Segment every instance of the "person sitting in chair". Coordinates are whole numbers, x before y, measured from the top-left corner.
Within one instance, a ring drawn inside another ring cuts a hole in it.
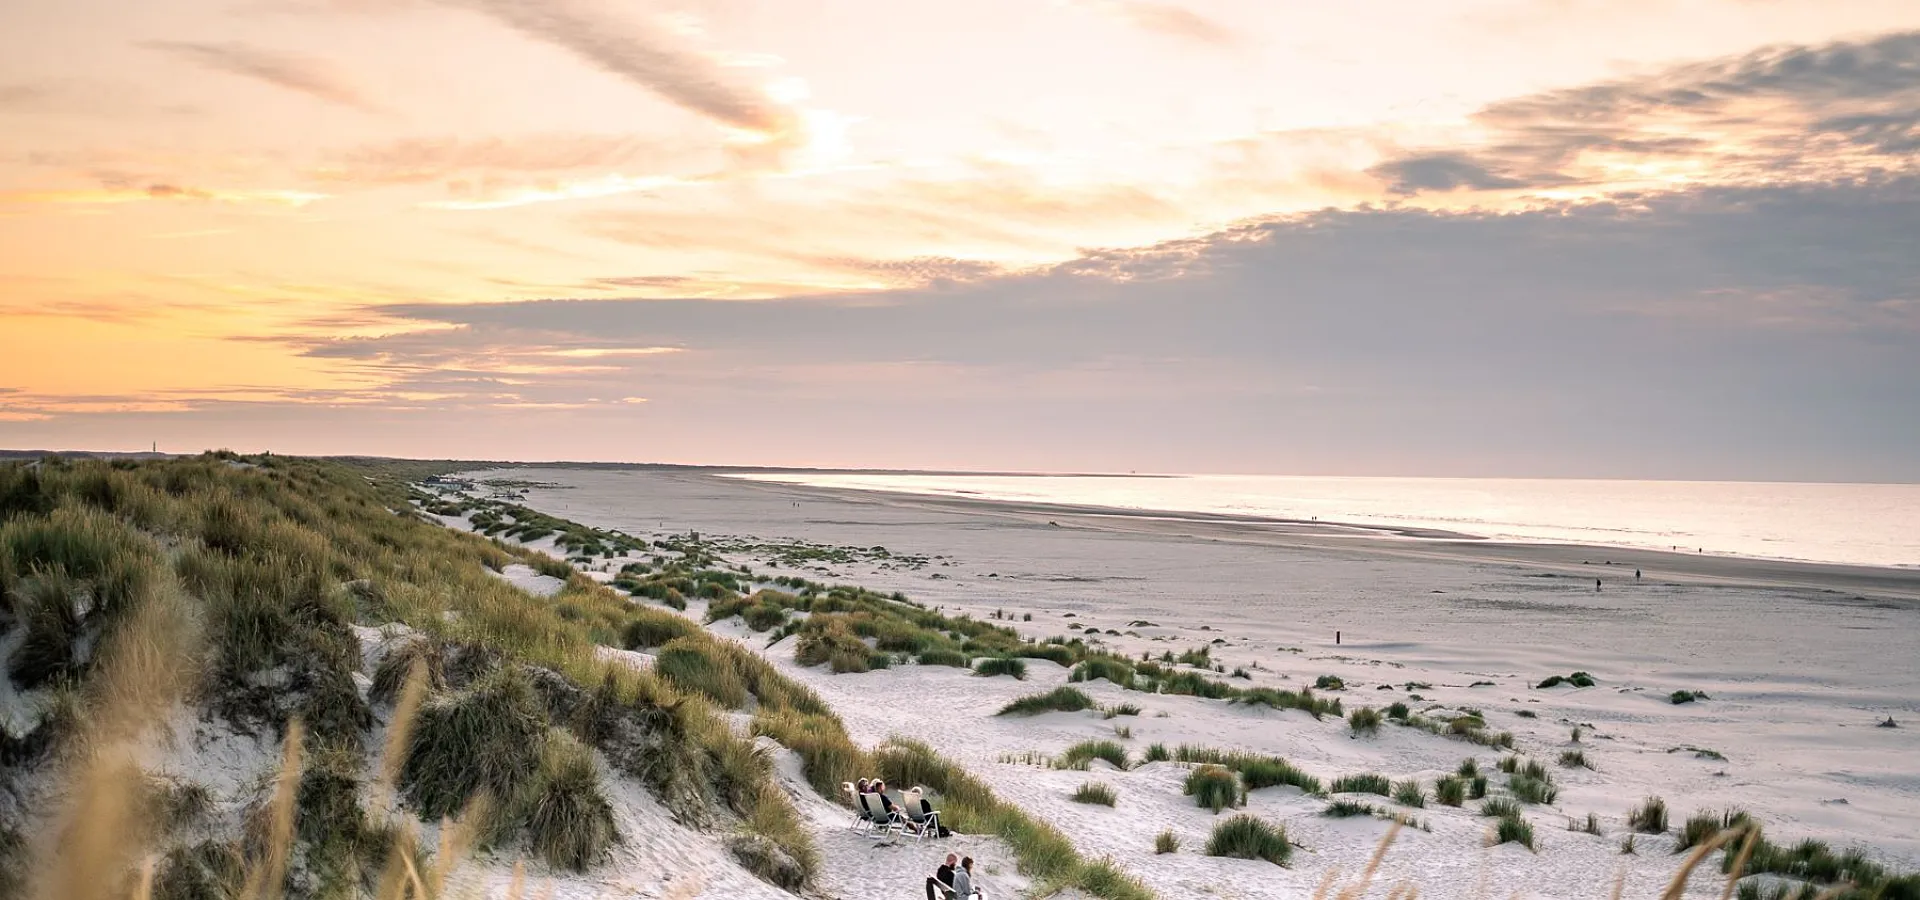
[[[956,900],[975,900],[979,893],[972,883],[972,867],[973,861],[970,856],[961,861],[961,866],[953,871],[953,894]]]
[[[951,853],[947,855],[945,863],[938,868],[934,876],[926,880],[926,892],[927,900],[948,900],[957,896],[954,890],[957,856]]]

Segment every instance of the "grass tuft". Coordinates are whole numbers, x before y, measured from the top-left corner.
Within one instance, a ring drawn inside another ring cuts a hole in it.
[[[1383,775],[1370,773],[1336,778],[1328,787],[1329,793],[1370,793],[1382,796],[1392,796],[1393,786],[1391,780]]]
[[[1079,770],[1087,769],[1091,760],[1098,759],[1104,760],[1120,770],[1126,770],[1128,766],[1127,752],[1120,744],[1109,740],[1087,740],[1072,745],[1055,761],[1056,768]]]
[[[1015,657],[986,657],[978,661],[974,667],[975,674],[985,677],[1004,675],[1008,675],[1018,680],[1025,680],[1027,672],[1025,660]]]
[[[1630,811],[1627,821],[1628,827],[1633,831],[1649,834],[1660,834],[1668,831],[1668,811],[1663,799],[1649,796],[1639,808]]]
[[[1070,797],[1071,801],[1088,804],[1097,804],[1112,807],[1116,805],[1116,793],[1112,787],[1103,783],[1095,782],[1089,782],[1081,785]]]
[[[1348,720],[1351,732],[1355,735],[1372,735],[1377,733],[1382,720],[1380,712],[1370,707],[1364,707],[1351,711]]]
[[[1419,808],[1424,808],[1426,796],[1424,788],[1417,779],[1408,779],[1395,784],[1392,795],[1394,801],[1403,805]]]
[[[1156,854],[1168,854],[1177,852],[1181,846],[1181,842],[1171,829],[1161,831],[1156,837],[1154,847]]]
[[[1456,807],[1462,806],[1466,797],[1467,781],[1457,775],[1448,775],[1436,780],[1434,791],[1436,801],[1442,805]]]
[[[1494,832],[1494,844],[1517,843],[1531,851],[1535,848],[1533,827],[1523,819],[1516,816],[1501,818],[1496,822]]]
[[[1215,825],[1206,847],[1206,854],[1210,856],[1265,860],[1284,867],[1290,859],[1291,846],[1283,826],[1269,823],[1250,815],[1237,815]]]
[[[1203,765],[1190,772],[1183,786],[1183,793],[1194,797],[1197,805],[1212,810],[1216,815],[1226,808],[1241,806],[1246,801],[1235,774],[1221,765]]]
[[[1095,703],[1084,693],[1074,688],[1063,686],[1047,693],[1031,695],[1017,699],[1001,709],[996,715],[1034,715],[1046,712],[1076,712],[1095,708]]]

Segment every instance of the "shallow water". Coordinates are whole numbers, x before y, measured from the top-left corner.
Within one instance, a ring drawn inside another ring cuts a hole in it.
[[[1590,544],[1848,564],[1920,567],[1920,485],[1584,480],[1176,475],[1172,476],[932,475],[766,472],[735,477],[827,487],[1163,511],[1237,514],[1382,526],[1441,529],[1501,540]]]

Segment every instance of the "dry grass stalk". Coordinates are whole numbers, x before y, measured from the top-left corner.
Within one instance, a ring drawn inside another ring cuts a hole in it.
[[[397,808],[394,787],[404,766],[410,747],[411,733],[426,693],[428,674],[424,659],[415,659],[395,707],[384,743],[381,772],[374,790],[375,799],[387,812]]]
[[[1616,879],[1610,895],[1610,900],[1620,900],[1623,895],[1627,877],[1627,867],[1623,864],[1618,867]]]
[[[1358,880],[1353,884],[1341,890],[1337,896],[1339,900],[1355,900],[1365,894],[1385,855],[1397,837],[1403,825],[1396,819],[1384,835]]]
[[[1324,875],[1312,896],[1312,900],[1324,900],[1338,875],[1339,869],[1335,867],[1329,869]]]
[[[1679,900],[1684,893],[1688,881],[1695,868],[1711,853],[1735,837],[1740,836],[1749,826],[1743,826],[1738,828],[1726,829],[1693,849],[1677,872],[1662,896],[1662,900]]]
[[[1750,824],[1745,827],[1746,836],[1730,870],[1720,900],[1731,900],[1738,882],[1744,874],[1744,870],[1760,837],[1760,829]]]
[[[284,888],[287,862],[292,843],[295,808],[302,771],[304,726],[296,720],[289,725],[274,793],[269,809],[269,834],[262,858],[253,861],[249,867],[242,896],[246,900],[278,900]]]
[[[524,860],[516,859],[505,900],[521,900],[525,887],[525,871]]]

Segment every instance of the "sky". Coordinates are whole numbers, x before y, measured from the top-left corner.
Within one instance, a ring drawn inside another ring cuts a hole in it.
[[[253,452],[883,468],[1920,482],[1920,2],[1896,0],[419,0],[0,0],[0,448]]]

